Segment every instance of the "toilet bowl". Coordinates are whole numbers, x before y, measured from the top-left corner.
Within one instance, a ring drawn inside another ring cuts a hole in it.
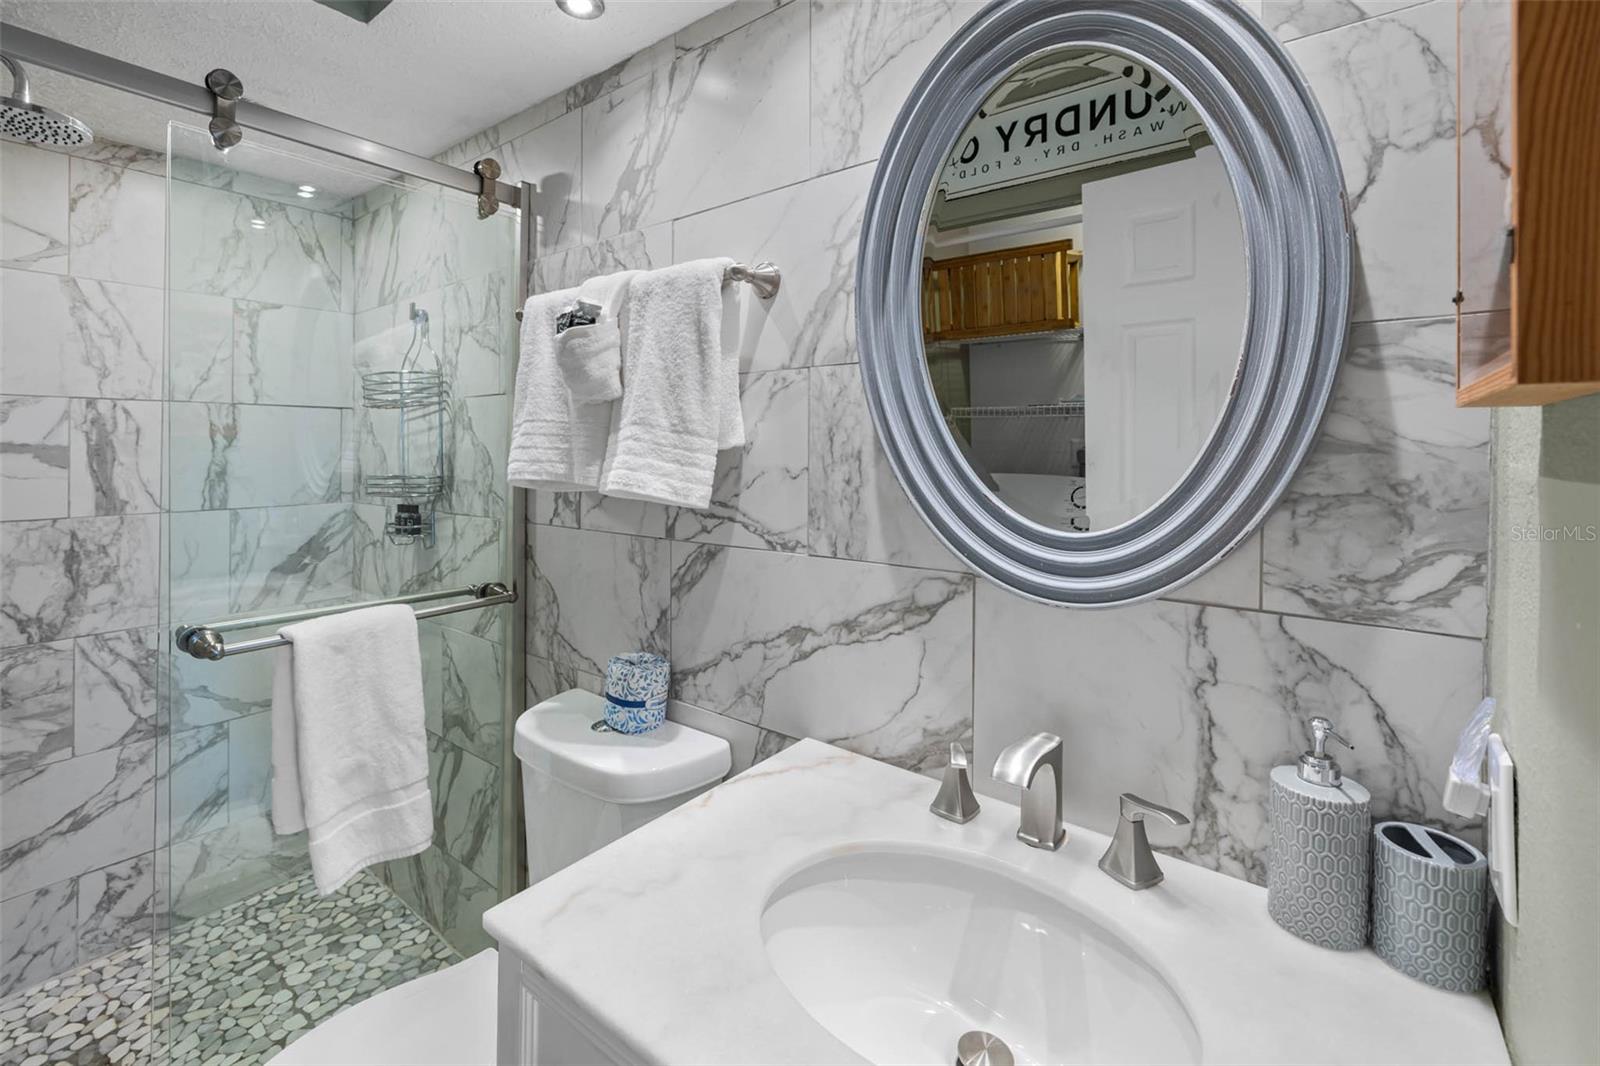
[[[514,751],[521,764],[530,884],[534,884],[721,782],[731,767],[731,751],[726,740],[669,721],[650,733],[629,736],[604,727],[604,699],[590,691],[568,690],[525,711],[516,723]],[[446,969],[379,993],[323,1022],[270,1060],[267,1066],[492,1066],[495,1060],[496,952],[489,949]]]

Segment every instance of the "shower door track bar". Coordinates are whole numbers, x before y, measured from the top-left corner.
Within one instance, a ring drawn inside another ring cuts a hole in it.
[[[470,597],[469,601],[420,609],[415,612],[418,620],[517,602],[518,593],[499,581],[482,584],[321,608],[315,608],[229,620],[202,625],[182,625],[175,631],[174,639],[175,647],[197,659],[216,661],[225,657],[290,645],[290,640],[279,635],[257,638],[233,644],[226,643],[223,633],[236,630],[284,624],[376,606],[405,605],[459,597]]]
[[[216,98],[203,84],[192,83],[2,22],[0,32],[6,53],[16,59],[207,116],[212,116]],[[474,172],[457,168],[240,98],[234,117],[239,126],[478,196],[484,190],[485,180]],[[494,181],[497,202],[513,207],[521,207],[520,187],[503,181]]]

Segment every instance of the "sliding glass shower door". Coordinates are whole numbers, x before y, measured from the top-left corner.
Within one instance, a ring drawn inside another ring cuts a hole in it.
[[[484,947],[480,913],[508,892],[502,859],[515,844],[514,806],[505,800],[512,759],[503,742],[512,606],[465,611],[419,623],[435,835],[427,852],[368,871],[329,897],[312,885],[304,835],[275,833],[270,806],[271,682],[275,650],[199,659],[173,646],[176,628],[511,580],[511,519],[504,477],[514,343],[518,219],[514,210],[480,221],[471,197],[334,159],[270,147],[254,134],[224,155],[201,130],[173,125],[169,141],[162,692],[158,749],[160,883],[165,955],[158,965],[168,1003],[166,1044],[174,1063],[258,1062],[341,1008]],[[224,633],[224,645],[275,633],[270,625]]]

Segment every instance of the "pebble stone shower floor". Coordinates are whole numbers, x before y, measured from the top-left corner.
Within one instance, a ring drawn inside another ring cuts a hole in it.
[[[184,925],[163,943],[140,942],[0,1001],[0,1066],[242,1066],[260,1063],[324,1018],[379,991],[457,962],[460,956],[375,877],[365,873],[331,897],[319,897],[308,873]],[[167,1005],[152,997],[152,971],[157,992],[172,997]]]

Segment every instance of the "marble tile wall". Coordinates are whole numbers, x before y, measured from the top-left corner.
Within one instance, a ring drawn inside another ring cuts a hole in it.
[[[1158,842],[1189,859],[1257,882],[1262,879],[1262,793],[1268,770],[1303,747],[1303,719],[1325,713],[1357,734],[1347,772],[1373,789],[1379,812],[1442,820],[1438,789],[1453,734],[1480,696],[1487,530],[1488,416],[1453,407],[1455,252],[1455,17],[1453,0],[1250,4],[1306,73],[1337,140],[1357,231],[1355,328],[1317,449],[1264,529],[1209,573],[1160,602],[1080,613],[1035,605],[972,577],[924,528],[888,469],[864,406],[852,317],[856,241],[875,162],[896,112],[927,61],[978,5],[932,1],[740,3],[445,153],[457,163],[489,153],[545,191],[533,284],[549,291],[599,273],[717,255],[779,262],[785,288],[770,306],[741,293],[742,390],[750,443],[720,461],[713,507],[701,514],[580,495],[536,494],[530,502],[529,700],[575,685],[594,689],[609,654],[649,647],[674,659],[673,716],[731,738],[739,767],[808,735],[920,770],[939,765],[950,739],[974,744],[981,768],[1011,739],[1047,727],[1067,740],[1071,820],[1109,830],[1118,792],[1134,789],[1190,812],[1195,827]]]
[[[504,477],[509,430],[509,379],[513,364],[516,231],[510,215],[479,221],[473,199],[434,188],[415,188],[368,196],[354,217],[354,301],[352,363],[357,373],[412,368],[442,371],[451,389],[442,416],[448,491],[438,508],[436,546],[391,544],[384,535],[385,503],[361,491],[363,474],[396,472],[400,424],[392,412],[358,410],[353,459],[355,483],[353,583],[362,599],[505,579],[507,498]],[[424,623],[421,629],[430,762],[436,829],[433,845],[421,855],[385,865],[379,876],[465,954],[489,945],[480,923],[482,911],[498,900],[501,830],[502,716],[506,634],[501,611],[488,609]],[[437,451],[436,429],[426,423],[407,432],[409,457]],[[429,315],[425,344],[411,326],[413,305]]]
[[[169,220],[164,157],[98,142],[86,155],[68,155],[7,142],[0,149],[5,191],[0,251],[0,580],[0,896],[0,995],[153,933],[171,847],[179,913],[198,913],[207,897],[190,886],[190,871],[227,870],[229,882],[260,888],[247,874],[284,850],[258,827],[265,759],[266,678],[256,669],[177,662],[170,723],[159,719],[160,674],[173,663],[160,628],[177,615],[205,616],[350,597],[354,586],[353,497],[346,455],[351,434],[351,221],[275,199],[178,181],[172,188],[171,322],[164,324]]]

